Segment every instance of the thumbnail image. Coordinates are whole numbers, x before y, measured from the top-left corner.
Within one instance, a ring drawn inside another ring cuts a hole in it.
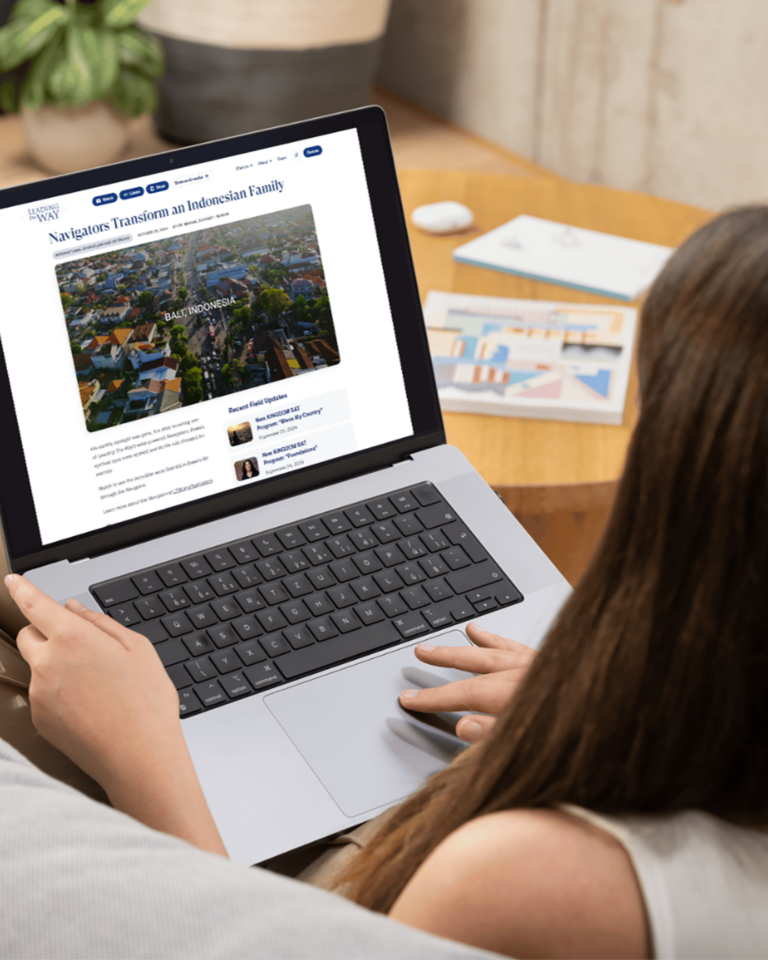
[[[338,345],[311,205],[304,205],[115,251],[107,251],[56,266],[56,272],[84,417],[88,431],[101,430],[339,364]]]
[[[236,476],[238,481],[243,481],[256,478],[259,474],[258,463],[256,457],[251,457],[245,460],[238,461],[234,464]]]
[[[227,431],[230,445],[234,447],[242,444],[251,442],[253,438],[251,426],[249,422],[245,422],[232,426],[228,427]]]

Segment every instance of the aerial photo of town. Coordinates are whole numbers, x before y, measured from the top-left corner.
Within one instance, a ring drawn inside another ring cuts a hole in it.
[[[311,206],[304,205],[241,221],[59,264],[56,271],[87,430],[100,430],[338,364],[338,346]]]

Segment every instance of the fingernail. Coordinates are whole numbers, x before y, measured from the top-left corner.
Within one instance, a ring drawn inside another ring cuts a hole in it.
[[[404,689],[401,693],[400,698],[404,700],[411,699],[417,695],[418,691],[413,689]]]
[[[417,648],[423,651],[427,652],[431,652],[435,650],[435,647],[436,646],[424,643],[419,643],[421,644],[417,644]]]
[[[488,633],[490,632],[479,626],[476,623],[472,622],[467,624],[467,628],[471,628],[477,632]]]
[[[4,581],[6,585],[6,586],[10,587],[11,584],[13,580],[14,579],[12,574],[9,574],[5,576]]]
[[[84,605],[78,601],[74,599],[70,599],[67,601],[67,605],[73,612],[79,612],[86,611],[88,608]]]
[[[474,721],[463,721],[457,727],[457,732],[460,738],[468,742],[473,743],[477,742],[483,735],[483,729],[481,725]]]

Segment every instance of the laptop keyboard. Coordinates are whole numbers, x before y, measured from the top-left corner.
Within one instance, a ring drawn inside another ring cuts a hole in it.
[[[421,637],[489,611],[519,602],[524,598],[433,485],[425,483],[209,550],[90,587],[98,603],[114,620],[149,637],[178,691],[182,718],[399,643]]]

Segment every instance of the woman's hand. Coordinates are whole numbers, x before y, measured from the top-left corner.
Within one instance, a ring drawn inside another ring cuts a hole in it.
[[[10,594],[31,624],[19,633],[16,644],[32,671],[29,693],[33,723],[40,734],[104,787],[113,805],[152,827],[179,836],[213,852],[225,852],[200,788],[181,729],[178,695],[149,640],[101,613],[97,613],[70,599],[65,609],[18,574],[5,578]]]
[[[479,715],[471,715],[463,718],[457,723],[456,732],[460,738],[472,743],[481,739],[495,723],[495,717],[505,708],[535,656],[535,651],[528,646],[486,631],[470,623],[466,632],[476,647],[437,647],[421,643],[415,647],[416,657],[428,664],[462,670],[480,675],[440,686],[418,690],[403,690],[400,699],[402,706],[413,711],[432,713],[438,712],[479,711]]]

